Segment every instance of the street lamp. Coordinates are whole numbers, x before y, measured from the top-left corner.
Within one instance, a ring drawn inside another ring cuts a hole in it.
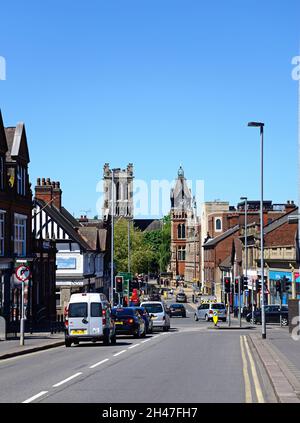
[[[114,175],[115,169],[112,169],[112,175],[111,196],[111,278],[110,299],[111,305],[113,308],[114,304],[114,216],[115,212],[114,195],[115,197],[114,188],[114,183],[115,185],[114,179]]]
[[[264,235],[263,212],[263,175],[264,177],[263,170],[263,154],[264,132],[264,123],[260,122],[249,122],[248,125],[250,127],[260,127],[261,143],[261,189],[260,212],[260,227],[261,249],[261,270],[262,292],[261,302],[262,328],[262,339],[266,339],[266,331],[265,308],[265,298],[264,275]]]
[[[248,206],[247,202],[248,198],[246,197],[241,197],[239,198],[243,201],[245,201],[245,235],[245,279],[247,282],[248,285],[248,251],[247,246],[248,248],[247,241],[247,216]],[[253,281],[252,284],[251,294],[252,312],[252,322],[254,322],[254,300]]]

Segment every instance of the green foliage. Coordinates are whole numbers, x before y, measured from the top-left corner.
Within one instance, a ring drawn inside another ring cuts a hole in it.
[[[131,273],[147,273],[149,265],[152,259],[152,253],[151,249],[144,239],[143,233],[139,230],[133,227],[132,222],[130,225],[130,242],[131,248],[130,261]],[[127,272],[128,268],[128,221],[124,219],[120,219],[115,225],[115,234],[114,239],[115,247],[114,252],[116,267],[118,272]]]
[[[171,257],[170,249],[171,235],[171,223],[170,216],[165,216],[162,221],[162,225],[161,229],[142,233],[139,229],[133,228],[132,222],[130,225],[131,253],[130,261],[132,273],[136,273],[161,272],[166,271]],[[118,272],[127,272],[128,268],[128,221],[124,219],[119,219],[115,225],[115,234],[114,238],[115,246],[115,253],[114,251],[116,267]]]

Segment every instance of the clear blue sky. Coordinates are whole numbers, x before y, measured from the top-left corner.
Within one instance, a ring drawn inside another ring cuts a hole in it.
[[[96,184],[102,176],[103,163],[109,162],[112,167],[126,167],[128,162],[134,162],[136,179],[173,179],[181,162],[189,179],[203,179],[205,183],[205,200],[223,199],[236,204],[242,194],[254,199],[259,199],[259,132],[246,126],[249,120],[265,121],[265,198],[278,202],[297,198],[297,83],[291,79],[291,58],[299,53],[300,27],[300,0],[217,0],[213,1],[191,0],[75,0],[12,1],[1,4],[0,53],[7,61],[7,81],[0,81],[0,105],[6,127],[25,121],[31,158],[30,177],[34,186],[37,176],[61,181],[64,205],[78,216],[83,209],[91,209],[90,217],[96,214]]]

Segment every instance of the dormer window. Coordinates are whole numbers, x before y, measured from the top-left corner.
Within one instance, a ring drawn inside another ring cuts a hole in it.
[[[25,167],[20,165],[17,165],[17,194],[25,196],[26,194],[26,180],[27,172]]]
[[[3,190],[4,188],[4,157],[2,156],[0,156],[0,190]]]

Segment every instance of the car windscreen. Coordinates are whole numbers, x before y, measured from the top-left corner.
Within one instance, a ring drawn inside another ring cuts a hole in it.
[[[82,317],[87,317],[87,303],[72,303],[70,304],[69,305],[68,314],[70,318]]]
[[[223,304],[212,304],[212,307],[210,308],[219,310],[221,309],[225,309],[225,305]]]
[[[148,303],[150,304],[143,304],[143,307],[145,307],[149,314],[154,313],[162,313],[163,311],[162,305],[160,304]]]
[[[113,316],[124,317],[130,316],[131,318],[135,313],[134,309],[126,308],[124,309],[114,309],[112,310],[112,314]]]
[[[102,317],[102,304],[100,303],[91,303],[91,317]]]

